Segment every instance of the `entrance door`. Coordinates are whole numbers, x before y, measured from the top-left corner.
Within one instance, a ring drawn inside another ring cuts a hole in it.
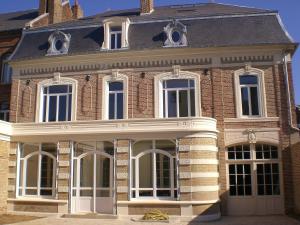
[[[112,214],[113,212],[113,157],[107,153],[101,152],[93,151],[80,155],[74,162],[73,168],[74,170],[74,178],[73,199],[73,212],[88,213],[95,213]]]

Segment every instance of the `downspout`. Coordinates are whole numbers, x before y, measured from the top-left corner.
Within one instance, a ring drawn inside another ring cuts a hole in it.
[[[289,124],[291,129],[299,132],[300,131],[299,128],[295,127],[293,124],[292,111],[292,107],[290,94],[289,77],[288,69],[287,64],[287,58],[288,54],[287,53],[283,53],[283,60],[284,74],[287,94],[288,106],[288,110],[289,110],[288,114],[288,118]]]

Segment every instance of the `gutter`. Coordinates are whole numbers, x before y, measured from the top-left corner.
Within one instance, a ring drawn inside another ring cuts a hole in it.
[[[300,129],[294,126],[293,123],[292,110],[292,106],[290,94],[289,77],[288,69],[287,64],[287,53],[284,53],[283,56],[284,73],[285,79],[286,89],[287,93],[288,107],[289,112],[288,113],[288,119],[290,128],[293,130],[300,132]]]

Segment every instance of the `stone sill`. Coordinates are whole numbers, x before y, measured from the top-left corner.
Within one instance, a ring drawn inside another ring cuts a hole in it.
[[[48,199],[29,198],[22,198],[14,199],[10,198],[6,201],[9,202],[14,202],[31,203],[42,203],[59,204],[66,204],[69,202],[65,200]]]
[[[279,117],[251,117],[253,118],[249,117],[244,117],[246,118],[225,118],[224,121],[226,123],[240,123],[257,122],[277,122],[279,121]]]
[[[175,201],[169,200],[133,200],[131,201],[119,201],[118,200],[117,205],[154,205],[184,205],[199,204],[197,205],[204,204],[211,204],[218,203],[220,200],[199,201],[179,201],[173,200]]]

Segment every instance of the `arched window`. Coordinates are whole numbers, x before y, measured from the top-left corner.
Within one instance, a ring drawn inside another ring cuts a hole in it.
[[[171,198],[177,198],[176,165],[176,145],[171,141],[163,140],[165,141],[160,141],[143,141],[135,143],[132,150],[132,156],[131,161],[132,169],[131,167],[132,175],[132,198],[154,198],[158,199]]]
[[[228,164],[229,186],[229,196],[258,196],[279,195],[281,194],[280,181],[280,155],[277,146],[270,145],[261,143],[255,144],[245,144],[233,146],[227,148]]]
[[[236,99],[237,117],[257,117],[266,116],[265,104],[264,83],[263,71],[253,68],[247,69],[249,70],[242,69],[235,72]]]
[[[58,76],[57,80],[55,79],[51,79],[43,81],[38,84],[38,92],[39,92],[38,96],[37,119],[38,122],[55,122],[74,121],[76,116],[77,87],[77,81],[73,79]]]
[[[56,191],[56,167],[57,145],[48,143],[50,144],[21,144],[19,156],[20,156],[18,166],[19,166],[19,170],[18,177],[19,175],[18,186],[18,196],[32,196],[48,198],[55,197]]]

